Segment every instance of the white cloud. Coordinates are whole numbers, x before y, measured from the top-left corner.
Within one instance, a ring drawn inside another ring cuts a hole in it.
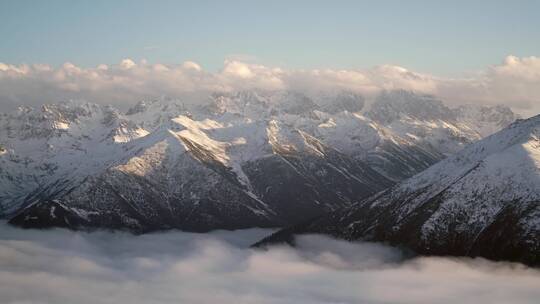
[[[187,61],[182,64],[182,65],[184,68],[189,70],[190,69],[197,71],[202,71],[202,70],[201,66],[196,63],[192,61]],[[164,65],[159,65],[162,66]]]
[[[486,70],[466,79],[438,79],[438,88],[433,92],[455,103],[477,103],[488,104],[501,103],[510,106],[515,110],[522,113],[526,116],[540,114],[540,58],[534,57],[519,58],[514,56],[508,56],[502,64],[489,67]]]
[[[175,65],[151,64],[143,60],[138,63],[126,58],[116,65],[100,65],[95,68],[84,68],[68,63],[56,68],[46,65],[12,65],[0,62],[0,111],[12,110],[20,105],[35,105],[70,99],[84,99],[92,102],[113,104],[124,108],[143,98],[153,98],[161,96],[181,97],[194,92],[205,94],[215,91],[229,91],[255,88],[272,90],[281,89],[290,89],[302,91],[317,91],[329,89],[347,89],[370,96],[384,89],[404,89],[437,95],[449,104],[475,103],[486,104],[505,104],[526,115],[540,114],[540,58],[534,57],[520,58],[509,55],[501,64],[488,67],[484,70],[466,78],[447,78],[414,72],[398,66],[382,65],[366,70],[341,70],[331,69],[291,70],[244,62],[234,59],[227,59],[222,70],[218,72],[204,71],[199,64],[189,61]]]
[[[135,62],[128,58],[129,59],[123,59],[120,64],[120,67],[123,69],[129,69],[135,66],[136,66]]]
[[[0,302],[8,304],[21,303],[76,303],[80,304],[123,303],[165,304],[172,303],[431,303],[536,303],[540,295],[540,272],[517,264],[495,263],[479,259],[422,258],[402,262],[400,251],[382,245],[366,243],[349,243],[320,236],[305,236],[298,239],[299,248],[275,247],[267,251],[247,249],[247,245],[267,234],[268,230],[255,229],[233,232],[218,231],[207,234],[171,232],[135,236],[123,233],[96,232],[92,233],[73,232],[62,230],[38,231],[21,230],[3,225],[0,230]]]
[[[225,68],[224,66],[223,72],[225,75],[229,75],[233,77],[246,78],[251,78],[255,77],[255,75],[251,70],[248,64],[236,61],[226,61],[225,64]]]

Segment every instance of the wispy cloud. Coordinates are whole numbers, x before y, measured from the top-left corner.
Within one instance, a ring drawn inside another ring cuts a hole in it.
[[[523,266],[470,259],[422,258],[402,262],[400,251],[379,244],[342,242],[321,236],[304,236],[299,239],[299,248],[275,247],[267,251],[248,249],[247,245],[270,231],[256,229],[233,232],[215,232],[208,234],[195,234],[179,232],[160,233],[137,236],[121,233],[97,232],[88,234],[60,230],[38,231],[20,230],[2,225],[0,229],[0,302],[9,304],[22,303],[76,303],[80,304],[123,303],[165,304],[172,303],[432,303],[536,303],[540,295],[540,272]]]

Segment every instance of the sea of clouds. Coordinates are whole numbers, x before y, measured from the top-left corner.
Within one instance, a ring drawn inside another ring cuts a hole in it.
[[[308,93],[314,90],[329,90],[344,89],[362,94],[369,98],[382,90],[402,89],[435,95],[449,105],[466,104],[505,104],[525,117],[540,114],[540,58],[507,56],[503,62],[455,78],[438,76],[409,70],[395,65],[382,65],[367,69],[290,69],[268,66],[231,59],[225,61],[222,70],[214,72],[205,70],[197,63],[189,61],[178,64],[150,63],[144,60],[137,62],[126,58],[118,64],[104,65],[87,68],[68,63],[55,67],[46,64],[16,65],[0,62],[0,112],[11,111],[22,105],[32,106],[74,99],[79,99],[102,104],[111,104],[124,109],[143,99],[155,98],[163,96],[178,98],[190,97],[194,94],[208,94],[212,92],[224,92],[251,89],[274,90],[291,90]]]
[[[298,238],[298,247],[278,246],[268,250],[250,249],[249,244],[272,232],[271,230],[253,229],[238,231],[217,231],[206,234],[198,234],[173,231],[135,236],[127,233],[99,232],[85,233],[58,229],[43,231],[17,229],[2,223],[0,227],[0,304],[41,303],[60,304],[67,303],[87,304],[114,303],[147,304],[192,303],[452,303],[537,303],[540,298],[540,271],[517,264],[491,262],[479,259],[423,258],[404,260],[399,250],[379,244],[367,243],[350,243],[316,235],[305,236]]]

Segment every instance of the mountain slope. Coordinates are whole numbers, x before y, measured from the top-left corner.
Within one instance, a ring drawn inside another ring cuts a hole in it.
[[[192,231],[204,231],[221,228],[233,229],[257,226],[278,226],[296,222],[304,218],[349,205],[357,197],[366,197],[391,185],[389,181],[366,166],[324,146],[312,139],[299,138],[295,146],[281,144],[270,139],[267,143],[270,155],[242,163],[234,162],[234,154],[227,154],[228,146],[209,137],[193,126],[180,131],[163,130],[166,134],[155,133],[139,141],[150,141],[148,147],[123,164],[109,168],[102,174],[88,178],[80,185],[62,195],[42,198],[11,219],[11,223],[27,227],[43,227],[49,224],[49,212],[34,211],[46,208],[41,205],[61,206],[64,211],[73,214],[61,225],[72,228],[89,227],[125,228],[143,232],[157,229],[176,228]],[[180,116],[173,120],[188,125],[197,123],[184,116]],[[77,219],[77,214],[85,214]]]
[[[113,108],[89,104],[67,103],[45,106],[40,109],[24,108],[15,113],[0,116],[0,144],[3,148],[0,157],[0,217],[14,218],[10,222],[29,227],[43,226],[92,227],[124,228],[138,231],[171,228],[200,231],[221,228],[240,228],[256,226],[283,226],[351,205],[427,168],[445,157],[448,142],[460,141],[462,137],[451,137],[444,143],[423,140],[433,134],[454,130],[472,142],[481,136],[468,125],[460,123],[457,114],[443,121],[434,110],[399,129],[375,120],[360,112],[364,104],[362,96],[347,92],[332,92],[311,97],[295,92],[270,92],[246,91],[227,94],[215,94],[205,99],[181,101],[165,99],[141,102],[124,114]],[[398,121],[412,121],[407,107],[400,106],[395,109]],[[413,94],[396,92],[407,97],[407,104],[422,104],[426,100]],[[466,117],[473,122],[474,112]],[[441,107],[440,101],[428,99],[434,103]],[[54,212],[62,212],[64,219]]]
[[[339,210],[277,233],[262,242],[291,241],[295,233],[324,233],[350,240],[360,240],[380,241],[407,247],[422,254],[472,256],[519,261],[536,265],[540,264],[540,178],[540,115],[526,120],[514,123],[507,128],[474,144],[423,172],[383,192],[350,207]]]
[[[407,91],[397,90],[383,93],[379,95],[369,111],[365,115],[378,123],[385,126],[399,136],[413,140],[418,144],[430,145],[445,155],[451,155],[457,152],[467,145],[500,130],[520,117],[514,113],[506,106],[487,106],[463,105],[453,109],[448,107],[441,101],[430,95],[420,95]]]

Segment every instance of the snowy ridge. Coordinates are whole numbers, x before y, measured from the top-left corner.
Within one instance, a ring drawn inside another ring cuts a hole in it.
[[[348,239],[362,239],[383,241],[406,246],[424,254],[484,256],[488,258],[514,260],[536,265],[540,263],[540,170],[540,115],[529,119],[517,121],[501,131],[467,147],[456,154],[438,163],[421,173],[383,192],[355,205],[319,218],[309,223],[279,232],[267,241],[288,240],[293,233],[322,232]]]
[[[47,202],[59,202],[57,209],[75,208],[93,214],[83,225],[114,225],[148,229],[171,227],[184,220],[186,229],[235,228],[235,221],[243,222],[240,227],[282,225],[352,204],[432,165],[465,144],[479,139],[485,130],[501,128],[510,120],[511,115],[502,109],[467,112],[464,106],[447,117],[447,108],[437,99],[401,91],[385,93],[369,112],[363,114],[364,97],[348,92],[328,92],[310,97],[297,92],[242,91],[183,101],[164,98],[139,103],[125,113],[111,107],[79,102],[70,102],[44,106],[40,109],[22,108],[18,112],[0,115],[0,216],[11,217],[20,213],[30,213],[36,203],[47,209]],[[416,106],[424,109],[421,115],[411,116]],[[391,121],[379,119],[390,112]]]

